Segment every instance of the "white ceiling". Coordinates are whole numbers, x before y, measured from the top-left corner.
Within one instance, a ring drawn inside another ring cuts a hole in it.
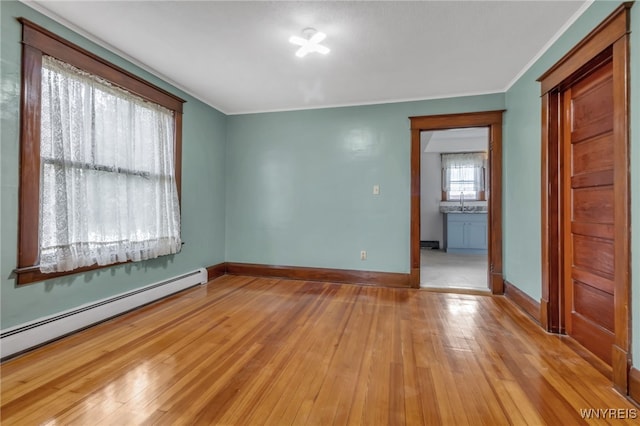
[[[512,2],[448,1],[383,2],[379,1],[259,1],[40,1],[26,3],[177,86],[188,93],[228,114],[382,103],[500,92],[505,91],[528,67],[585,9],[590,1],[516,1]],[[328,34],[323,44],[331,48],[329,55],[311,54],[304,58],[295,57],[296,46],[287,43],[290,35],[299,35],[304,27],[313,27]]]

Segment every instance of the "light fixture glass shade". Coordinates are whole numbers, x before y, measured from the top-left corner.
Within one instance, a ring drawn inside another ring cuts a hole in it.
[[[327,47],[322,45],[316,45],[315,47],[315,51],[321,54],[325,55],[329,53],[330,51],[331,50]]]
[[[313,44],[317,44],[321,42],[326,38],[326,34],[322,32],[316,32],[309,40],[309,42]]]
[[[301,58],[312,52],[316,52],[325,55],[331,51],[328,47],[318,44],[326,38],[326,33],[318,32],[311,28],[307,28],[302,32],[307,38],[296,36],[292,36],[289,38],[289,42],[300,47],[296,52],[296,56]]]
[[[309,41],[301,37],[296,36],[292,36],[289,38],[289,42],[296,45],[303,46]]]
[[[310,46],[308,44],[299,48],[296,52],[296,56],[299,57],[303,57],[305,56],[312,51]]]

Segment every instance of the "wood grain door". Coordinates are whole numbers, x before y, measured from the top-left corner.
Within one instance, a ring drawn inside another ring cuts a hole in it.
[[[607,363],[612,364],[612,347],[615,337],[614,316],[614,247],[615,243],[614,222],[614,162],[613,67],[610,59],[582,79],[574,83],[562,93],[563,113],[563,139],[562,143],[563,171],[562,212],[564,305],[565,332]]]

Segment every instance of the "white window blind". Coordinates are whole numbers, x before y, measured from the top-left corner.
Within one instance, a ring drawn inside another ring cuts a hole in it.
[[[41,183],[40,200],[39,263],[42,272],[69,271],[80,267],[148,259],[181,251],[180,214],[174,162],[174,120],[172,111],[134,95],[99,78],[48,56],[43,56],[41,114]]]

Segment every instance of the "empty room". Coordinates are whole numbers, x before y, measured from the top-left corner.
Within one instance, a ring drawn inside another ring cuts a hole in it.
[[[638,424],[640,417],[640,118],[640,7],[628,1],[19,1],[0,2],[0,391],[0,422],[4,425],[193,425],[513,425]]]

